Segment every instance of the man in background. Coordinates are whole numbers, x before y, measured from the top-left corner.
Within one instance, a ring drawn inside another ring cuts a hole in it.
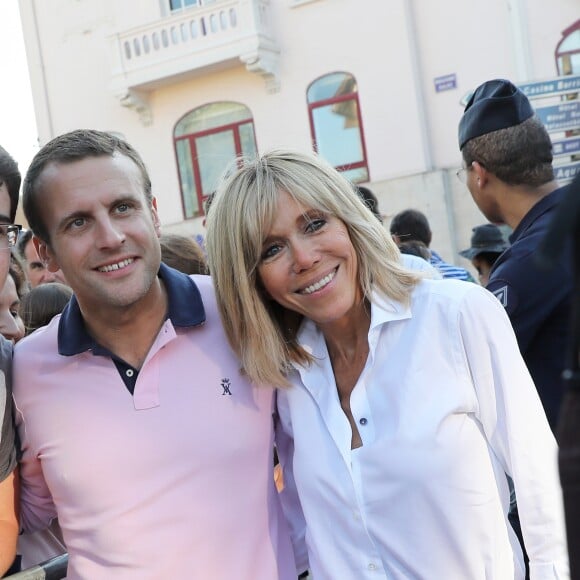
[[[571,294],[573,281],[572,272],[571,244],[566,244],[549,275],[538,267],[536,254],[567,188],[557,186],[552,166],[552,145],[547,131],[534,112],[526,96],[508,80],[496,79],[484,83],[478,87],[468,102],[459,124],[459,147],[462,154],[467,186],[477,206],[491,223],[508,225],[514,230],[509,239],[511,246],[498,259],[491,270],[487,288],[494,293],[506,309],[515,331],[520,349],[535,383],[552,429],[556,427],[562,395],[562,375],[569,332]]]
[[[38,255],[32,240],[33,235],[31,230],[24,230],[21,233],[17,243],[17,251],[24,264],[24,268],[26,276],[31,288],[34,288],[42,284],[55,282],[59,282],[66,285],[67,283],[61,270],[54,272],[50,272]]]
[[[478,271],[479,281],[482,286],[487,286],[489,279],[489,275],[493,266],[499,257],[510,245],[504,240],[502,232],[496,225],[488,223],[472,228],[471,247],[459,252],[460,255],[470,260],[473,266]]]
[[[13,563],[16,553],[16,544],[19,528],[15,503],[15,471],[17,454],[16,452],[12,411],[11,383],[12,343],[0,336],[0,508],[0,575],[4,574]],[[18,204],[21,179],[17,164],[7,151],[0,147],[0,289],[5,285],[10,264],[11,249],[17,240],[20,227],[13,224]],[[16,565],[12,572],[20,567]]]
[[[439,271],[444,278],[452,278],[471,282],[475,281],[469,272],[463,268],[445,262],[438,253],[431,249],[432,233],[427,217],[420,211],[413,209],[407,209],[395,215],[392,220],[390,226],[390,232],[394,240],[397,245],[408,242],[420,242],[429,250],[429,263]]]

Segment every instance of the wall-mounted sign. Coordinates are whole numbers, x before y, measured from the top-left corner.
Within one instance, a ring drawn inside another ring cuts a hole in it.
[[[548,132],[565,131],[580,128],[580,100],[574,100],[555,105],[535,108],[535,112],[546,128]]]
[[[571,137],[571,138],[554,141],[552,142],[553,148],[553,156],[569,155],[573,155],[580,154],[580,136],[578,137]]]
[[[580,161],[556,166],[553,167],[556,180],[561,184],[567,183],[573,180],[576,175],[580,174]]]
[[[561,95],[576,92],[580,92],[580,75],[569,75],[565,76],[540,81],[536,81],[527,83],[517,84],[518,88],[530,99]]]
[[[442,76],[436,77],[434,79],[435,92],[441,92],[457,88],[457,81],[456,74],[454,73],[446,75]]]

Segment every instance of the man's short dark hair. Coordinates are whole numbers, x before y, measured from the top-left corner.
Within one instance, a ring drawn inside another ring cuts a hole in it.
[[[21,175],[17,164],[10,154],[5,149],[0,146],[0,184],[5,184],[10,198],[10,222],[14,222],[19,200],[19,194],[21,182]]]
[[[379,221],[382,223],[383,221],[381,214],[380,215],[378,200],[374,193],[368,188],[363,186],[355,186],[355,191]]]
[[[29,228],[28,230],[23,230],[20,232],[16,246],[16,250],[19,256],[23,262],[27,262],[26,258],[25,251],[27,244],[31,241],[33,234]]]
[[[485,134],[467,141],[462,150],[463,159],[468,168],[475,160],[502,181],[509,185],[515,186],[520,185],[531,187],[537,187],[554,180],[554,174],[552,164],[552,145],[549,135],[541,121],[534,115],[520,124]]]
[[[421,241],[425,246],[429,247],[432,239],[432,233],[426,216],[420,211],[412,209],[408,209],[396,214],[393,218],[390,225],[390,233],[397,236],[400,242],[415,241]]]
[[[32,160],[24,180],[23,193],[23,207],[26,218],[31,229],[38,238],[42,239],[45,243],[49,243],[49,234],[43,221],[41,209],[42,205],[39,201],[40,193],[38,189],[38,182],[41,175],[48,165],[52,163],[70,163],[92,157],[114,156],[119,153],[129,158],[136,164],[140,171],[145,195],[148,200],[152,200],[151,182],[146,168],[142,159],[135,149],[125,141],[110,133],[100,131],[81,129],[58,136],[42,147]]]

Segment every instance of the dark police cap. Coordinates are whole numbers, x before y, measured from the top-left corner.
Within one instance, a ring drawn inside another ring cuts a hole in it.
[[[458,134],[459,138],[459,148],[462,149],[466,142],[476,137],[501,129],[518,125],[531,117],[534,113],[529,101],[522,91],[513,85],[510,81],[502,79],[494,79],[486,82],[479,86],[470,98],[465,108],[463,116],[460,121]]]
[[[501,230],[496,226],[492,224],[486,224],[472,228],[471,247],[458,253],[466,258],[471,259],[482,253],[501,253],[508,248],[509,244],[504,239]]]

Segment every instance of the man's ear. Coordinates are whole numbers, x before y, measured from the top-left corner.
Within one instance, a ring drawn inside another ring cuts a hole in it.
[[[476,182],[479,187],[484,187],[489,180],[489,172],[485,168],[485,167],[478,162],[473,160],[472,165],[472,169],[475,174],[475,178]]]
[[[161,234],[161,224],[158,213],[157,206],[157,199],[153,196],[151,203],[151,209],[154,227],[156,233],[159,238]]]
[[[50,272],[55,272],[59,270],[60,266],[56,260],[53,253],[50,248],[46,243],[35,236],[33,236],[32,239],[33,244],[40,259]]]

